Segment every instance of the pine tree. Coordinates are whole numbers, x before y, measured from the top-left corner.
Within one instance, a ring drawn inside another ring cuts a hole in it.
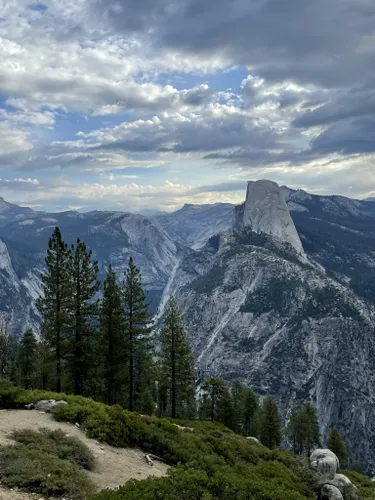
[[[261,442],[270,449],[274,449],[280,445],[281,437],[281,421],[277,405],[271,396],[267,396],[263,403],[262,410],[262,414],[260,434]]]
[[[53,366],[53,359],[52,354],[50,348],[48,344],[44,339],[37,344],[36,363],[36,370],[37,388],[44,390],[48,390],[53,389],[52,379],[51,374]]]
[[[35,387],[36,378],[37,362],[38,343],[36,338],[32,329],[30,327],[24,334],[20,342],[19,347],[19,364],[21,383],[26,389],[31,389]]]
[[[194,364],[186,332],[184,330],[183,321],[177,305],[174,299],[170,299],[167,306],[164,320],[164,324],[160,332],[159,338],[160,344],[160,373],[163,378],[160,382],[160,387],[167,392],[167,404],[170,409],[170,417],[175,418],[193,417],[194,413],[193,409],[195,405],[195,393]]]
[[[232,428],[236,433],[240,434],[244,432],[244,420],[245,398],[246,389],[238,380],[234,380],[231,386],[232,405],[233,411],[233,415]]]
[[[8,378],[17,383],[19,383],[18,368],[18,345],[16,341],[12,338],[10,334],[6,323],[2,322],[0,325],[0,378]]]
[[[50,349],[54,354],[55,362],[56,384],[56,391],[61,393],[62,377],[62,364],[64,356],[63,349],[63,344],[65,340],[68,315],[68,309],[71,298],[71,284],[69,270],[70,254],[67,247],[62,238],[60,230],[56,227],[49,241],[48,246],[47,255],[45,260],[47,269],[41,276],[43,292],[43,296],[38,299],[36,304],[42,317],[42,329],[41,331],[42,339],[46,341]]]
[[[116,275],[110,265],[104,283],[103,297],[100,310],[100,350],[102,353],[104,368],[104,377],[105,399],[106,403],[110,405],[118,403],[118,399],[123,385],[123,380],[126,375],[124,368],[126,369],[124,351],[124,312],[122,306],[121,288],[116,281]]]
[[[92,357],[93,343],[95,331],[94,326],[94,322],[98,312],[98,304],[94,297],[99,290],[100,286],[98,279],[98,265],[97,261],[92,261],[92,252],[87,250],[85,243],[78,238],[76,246],[72,246],[72,255],[69,264],[70,277],[72,286],[72,291],[70,303],[70,313],[71,311],[69,334],[67,345],[70,357],[73,380],[74,392],[77,395],[83,395],[89,375],[90,366],[93,360]]]
[[[232,396],[227,386],[224,384],[223,390],[221,396],[217,402],[217,421],[222,423],[230,429],[235,430],[234,414],[234,410],[233,405]]]
[[[151,382],[153,374],[152,367],[152,346],[150,336],[152,329],[150,326],[151,316],[149,309],[149,305],[146,301],[146,296],[143,290],[140,271],[136,266],[130,257],[123,286],[123,303],[125,319],[124,324],[126,346],[127,350],[128,372],[128,408],[131,412],[140,407],[140,397],[142,392],[148,388]]]
[[[336,428],[332,428],[329,434],[327,442],[327,448],[331,450],[338,458],[340,462],[344,462],[347,457],[347,448],[345,443],[342,437],[339,433]]]
[[[259,428],[258,421],[256,417],[259,409],[259,401],[258,397],[250,388],[246,388],[244,392],[243,399],[242,427],[242,432],[247,436],[252,436],[257,437],[259,434]]]
[[[303,414],[301,410],[295,410],[291,415],[288,425],[287,430],[287,434],[289,438],[293,444],[293,452],[300,455],[303,453],[305,438],[305,423],[303,418]]]
[[[303,409],[303,413],[306,421],[306,441],[305,439],[306,447],[306,452],[309,457],[310,453],[314,446],[320,446],[320,428],[317,416],[316,410],[311,403],[306,403]]]
[[[222,379],[216,378],[208,378],[202,386],[202,390],[206,393],[201,403],[200,414],[201,412],[201,418],[209,418],[212,422],[219,421],[220,416],[220,404],[222,400],[227,389],[225,384]]]
[[[319,446],[320,442],[320,429],[315,408],[310,403],[306,403],[302,409],[293,412],[290,419],[287,430],[288,437],[292,440],[294,453],[299,454],[306,452],[308,456],[314,446]]]

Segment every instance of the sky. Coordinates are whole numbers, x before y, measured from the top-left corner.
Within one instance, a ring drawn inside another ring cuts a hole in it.
[[[370,0],[75,0],[30,2],[22,0],[0,0],[0,194],[8,201],[41,210],[174,210],[186,203],[240,202],[245,198],[246,181],[267,178],[282,184],[320,194],[339,194],[358,198],[375,197],[375,2]]]

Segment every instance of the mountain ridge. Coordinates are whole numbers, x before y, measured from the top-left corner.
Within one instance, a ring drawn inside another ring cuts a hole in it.
[[[129,256],[133,256],[141,271],[159,320],[168,297],[174,296],[184,314],[187,331],[195,349],[199,377],[218,375],[229,380],[236,378],[253,387],[261,394],[272,393],[288,416],[296,405],[308,400],[315,403],[324,434],[335,424],[352,447],[352,454],[371,470],[375,470],[375,425],[372,421],[375,401],[375,203],[336,196],[324,197],[282,187],[278,192],[283,194],[282,210],[290,216],[304,251],[290,244],[290,237],[275,237],[274,226],[257,219],[250,217],[250,224],[236,225],[243,205],[220,204],[197,206],[187,204],[175,213],[149,217],[131,213],[95,211],[87,214],[76,212],[24,214],[15,220],[12,214],[7,225],[0,228],[0,238],[4,265],[0,269],[0,316],[9,320],[16,335],[20,335],[25,326],[38,327],[38,317],[34,305],[48,237],[56,225],[60,226],[64,238],[70,243],[78,236],[85,241],[98,260],[102,277],[110,262],[120,279]],[[271,207],[261,203],[262,214],[278,212],[271,202]]]

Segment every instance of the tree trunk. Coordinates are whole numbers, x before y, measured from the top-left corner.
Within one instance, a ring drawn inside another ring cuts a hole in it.
[[[114,362],[113,358],[114,348],[113,343],[112,326],[112,314],[110,314],[109,320],[108,343],[109,341],[108,350],[108,357],[107,364],[108,362],[107,387],[107,405],[114,405],[113,391],[114,381]]]
[[[173,328],[172,327],[171,350],[171,414],[172,418],[176,419],[176,363],[175,340],[175,333]]]
[[[75,329],[75,348],[74,363],[75,395],[83,395],[83,387],[82,364],[82,332],[81,309],[81,288],[80,275],[79,262],[78,260],[77,271],[77,285],[76,294]]]
[[[61,394],[61,309],[60,270],[60,258],[59,245],[56,251],[56,314],[55,318],[56,338],[56,392]]]
[[[130,293],[129,314],[129,402],[128,406],[129,411],[133,411],[134,387],[134,355],[133,348],[134,350],[133,342],[134,344],[133,331],[133,296],[132,289]]]
[[[214,387],[212,387],[211,398],[211,421],[214,422],[215,404],[215,396],[216,398]]]

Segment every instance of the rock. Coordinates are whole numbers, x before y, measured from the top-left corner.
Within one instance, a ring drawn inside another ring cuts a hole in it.
[[[349,478],[342,474],[336,474],[333,480],[330,480],[327,484],[334,486],[339,489],[343,496],[345,500],[357,500],[358,497],[357,493],[357,489],[355,485],[353,485]]]
[[[236,223],[242,226],[251,228],[254,232],[267,234],[284,243],[287,243],[294,247],[299,253],[303,253],[303,247],[292,218],[291,218],[287,204],[277,183],[267,180],[261,180],[254,182],[250,181],[248,185],[246,199],[243,211],[242,221],[237,219]]]
[[[320,479],[324,478],[326,479],[333,480],[339,467],[339,461],[336,455],[331,451],[327,449],[316,449],[311,453],[310,458],[310,462],[311,466],[320,477]]]
[[[183,431],[186,430],[193,432],[194,430],[194,428],[183,426],[176,424],[171,424],[177,427],[178,428]]]
[[[248,436],[247,438],[246,436],[246,439],[251,440],[257,443],[257,444],[261,444],[259,440],[256,438],[252,436]]]
[[[35,405],[35,409],[39,411],[46,412],[50,412],[54,408],[61,405],[66,404],[64,405],[69,404],[65,401],[57,401],[52,399],[50,400],[42,400],[36,403]]]
[[[344,500],[344,499],[339,489],[329,484],[325,484],[322,488],[320,493],[319,500]]]

